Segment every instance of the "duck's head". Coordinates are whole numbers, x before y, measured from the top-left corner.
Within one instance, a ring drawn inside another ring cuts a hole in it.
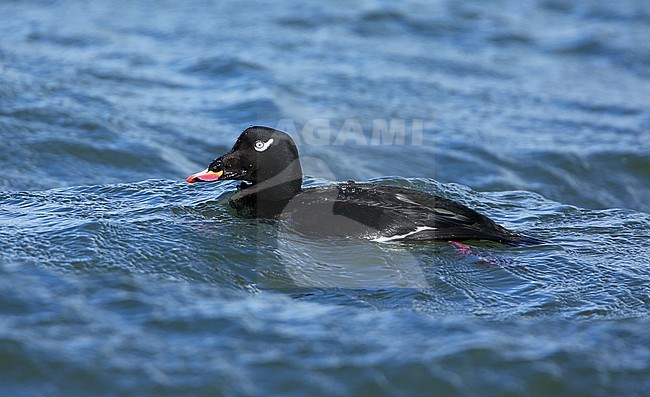
[[[249,182],[254,185],[263,182],[275,185],[287,183],[298,184],[298,190],[302,179],[302,172],[297,148],[293,140],[288,134],[272,128],[260,126],[252,126],[242,132],[230,151],[215,160],[203,171],[193,174],[186,179],[188,183],[200,182],[210,182],[220,180],[241,180]]]

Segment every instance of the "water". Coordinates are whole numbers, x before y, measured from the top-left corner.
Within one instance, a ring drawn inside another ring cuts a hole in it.
[[[482,395],[645,396],[650,389],[650,138],[650,41],[650,8],[645,1],[602,2],[596,1],[399,2],[370,1],[256,5],[251,2],[196,1],[176,2],[3,2],[0,6],[0,247],[0,389],[2,395]],[[474,247],[475,256],[461,257],[449,244],[400,244],[302,239],[267,222],[238,218],[225,204],[235,184],[187,185],[183,179],[229,148],[241,130],[253,123],[288,127],[299,141],[308,185],[351,179],[403,186],[440,194],[476,208],[507,227],[549,241],[545,246],[516,248],[485,244]],[[421,143],[408,134],[404,143],[371,145],[373,120],[423,122]],[[305,128],[318,118],[330,122],[331,138],[315,143]],[[341,129],[353,121],[360,125],[341,143]]]

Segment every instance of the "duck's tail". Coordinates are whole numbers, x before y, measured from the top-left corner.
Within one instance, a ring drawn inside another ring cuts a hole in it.
[[[513,234],[509,235],[501,241],[504,244],[512,246],[528,246],[545,244],[548,242],[543,240],[528,236],[519,234]]]

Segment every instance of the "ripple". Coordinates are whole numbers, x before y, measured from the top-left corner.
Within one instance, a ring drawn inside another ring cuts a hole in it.
[[[266,69],[260,64],[243,60],[226,55],[202,58],[191,63],[190,65],[183,67],[182,71],[186,73],[193,73],[202,74],[224,78],[250,77],[251,74],[260,73]]]
[[[35,31],[27,35],[26,38],[29,41],[41,42],[57,46],[86,48],[87,47],[106,45],[109,41],[107,38],[99,36],[95,36],[87,34],[75,35],[72,34],[64,35],[52,31],[46,32]]]
[[[424,395],[434,390],[443,395],[646,395],[648,388],[649,240],[647,135],[648,71],[648,6],[643,0],[615,2],[538,0],[486,2],[365,2],[356,8],[342,2],[317,4],[181,2],[131,2],[116,0],[80,4],[68,2],[5,2],[0,17],[0,135],[4,150],[0,152],[0,368],[6,395],[215,395]],[[541,247],[514,248],[476,243],[473,255],[461,256],[447,243],[378,245],[369,242],[304,240],[270,222],[239,218],[226,203],[236,184],[187,185],[183,178],[206,160],[228,150],[238,131],[253,123],[274,124],[287,117],[300,126],[315,118],[327,118],[336,126],[351,118],[370,126],[375,119],[425,120],[421,145],[300,145],[316,177],[306,181],[309,186],[354,178],[441,194],[482,211],[509,228],[550,241]]]

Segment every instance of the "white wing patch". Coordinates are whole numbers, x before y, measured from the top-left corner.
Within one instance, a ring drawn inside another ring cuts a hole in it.
[[[259,152],[262,152],[268,149],[268,147],[275,141],[271,138],[266,142],[260,141],[262,140],[257,140],[254,144],[254,149]]]
[[[399,240],[420,232],[422,231],[429,230],[436,230],[436,228],[425,226],[420,226],[415,230],[402,235],[396,235],[385,237],[384,236],[373,239],[370,241],[381,242],[386,242],[390,241]]]

